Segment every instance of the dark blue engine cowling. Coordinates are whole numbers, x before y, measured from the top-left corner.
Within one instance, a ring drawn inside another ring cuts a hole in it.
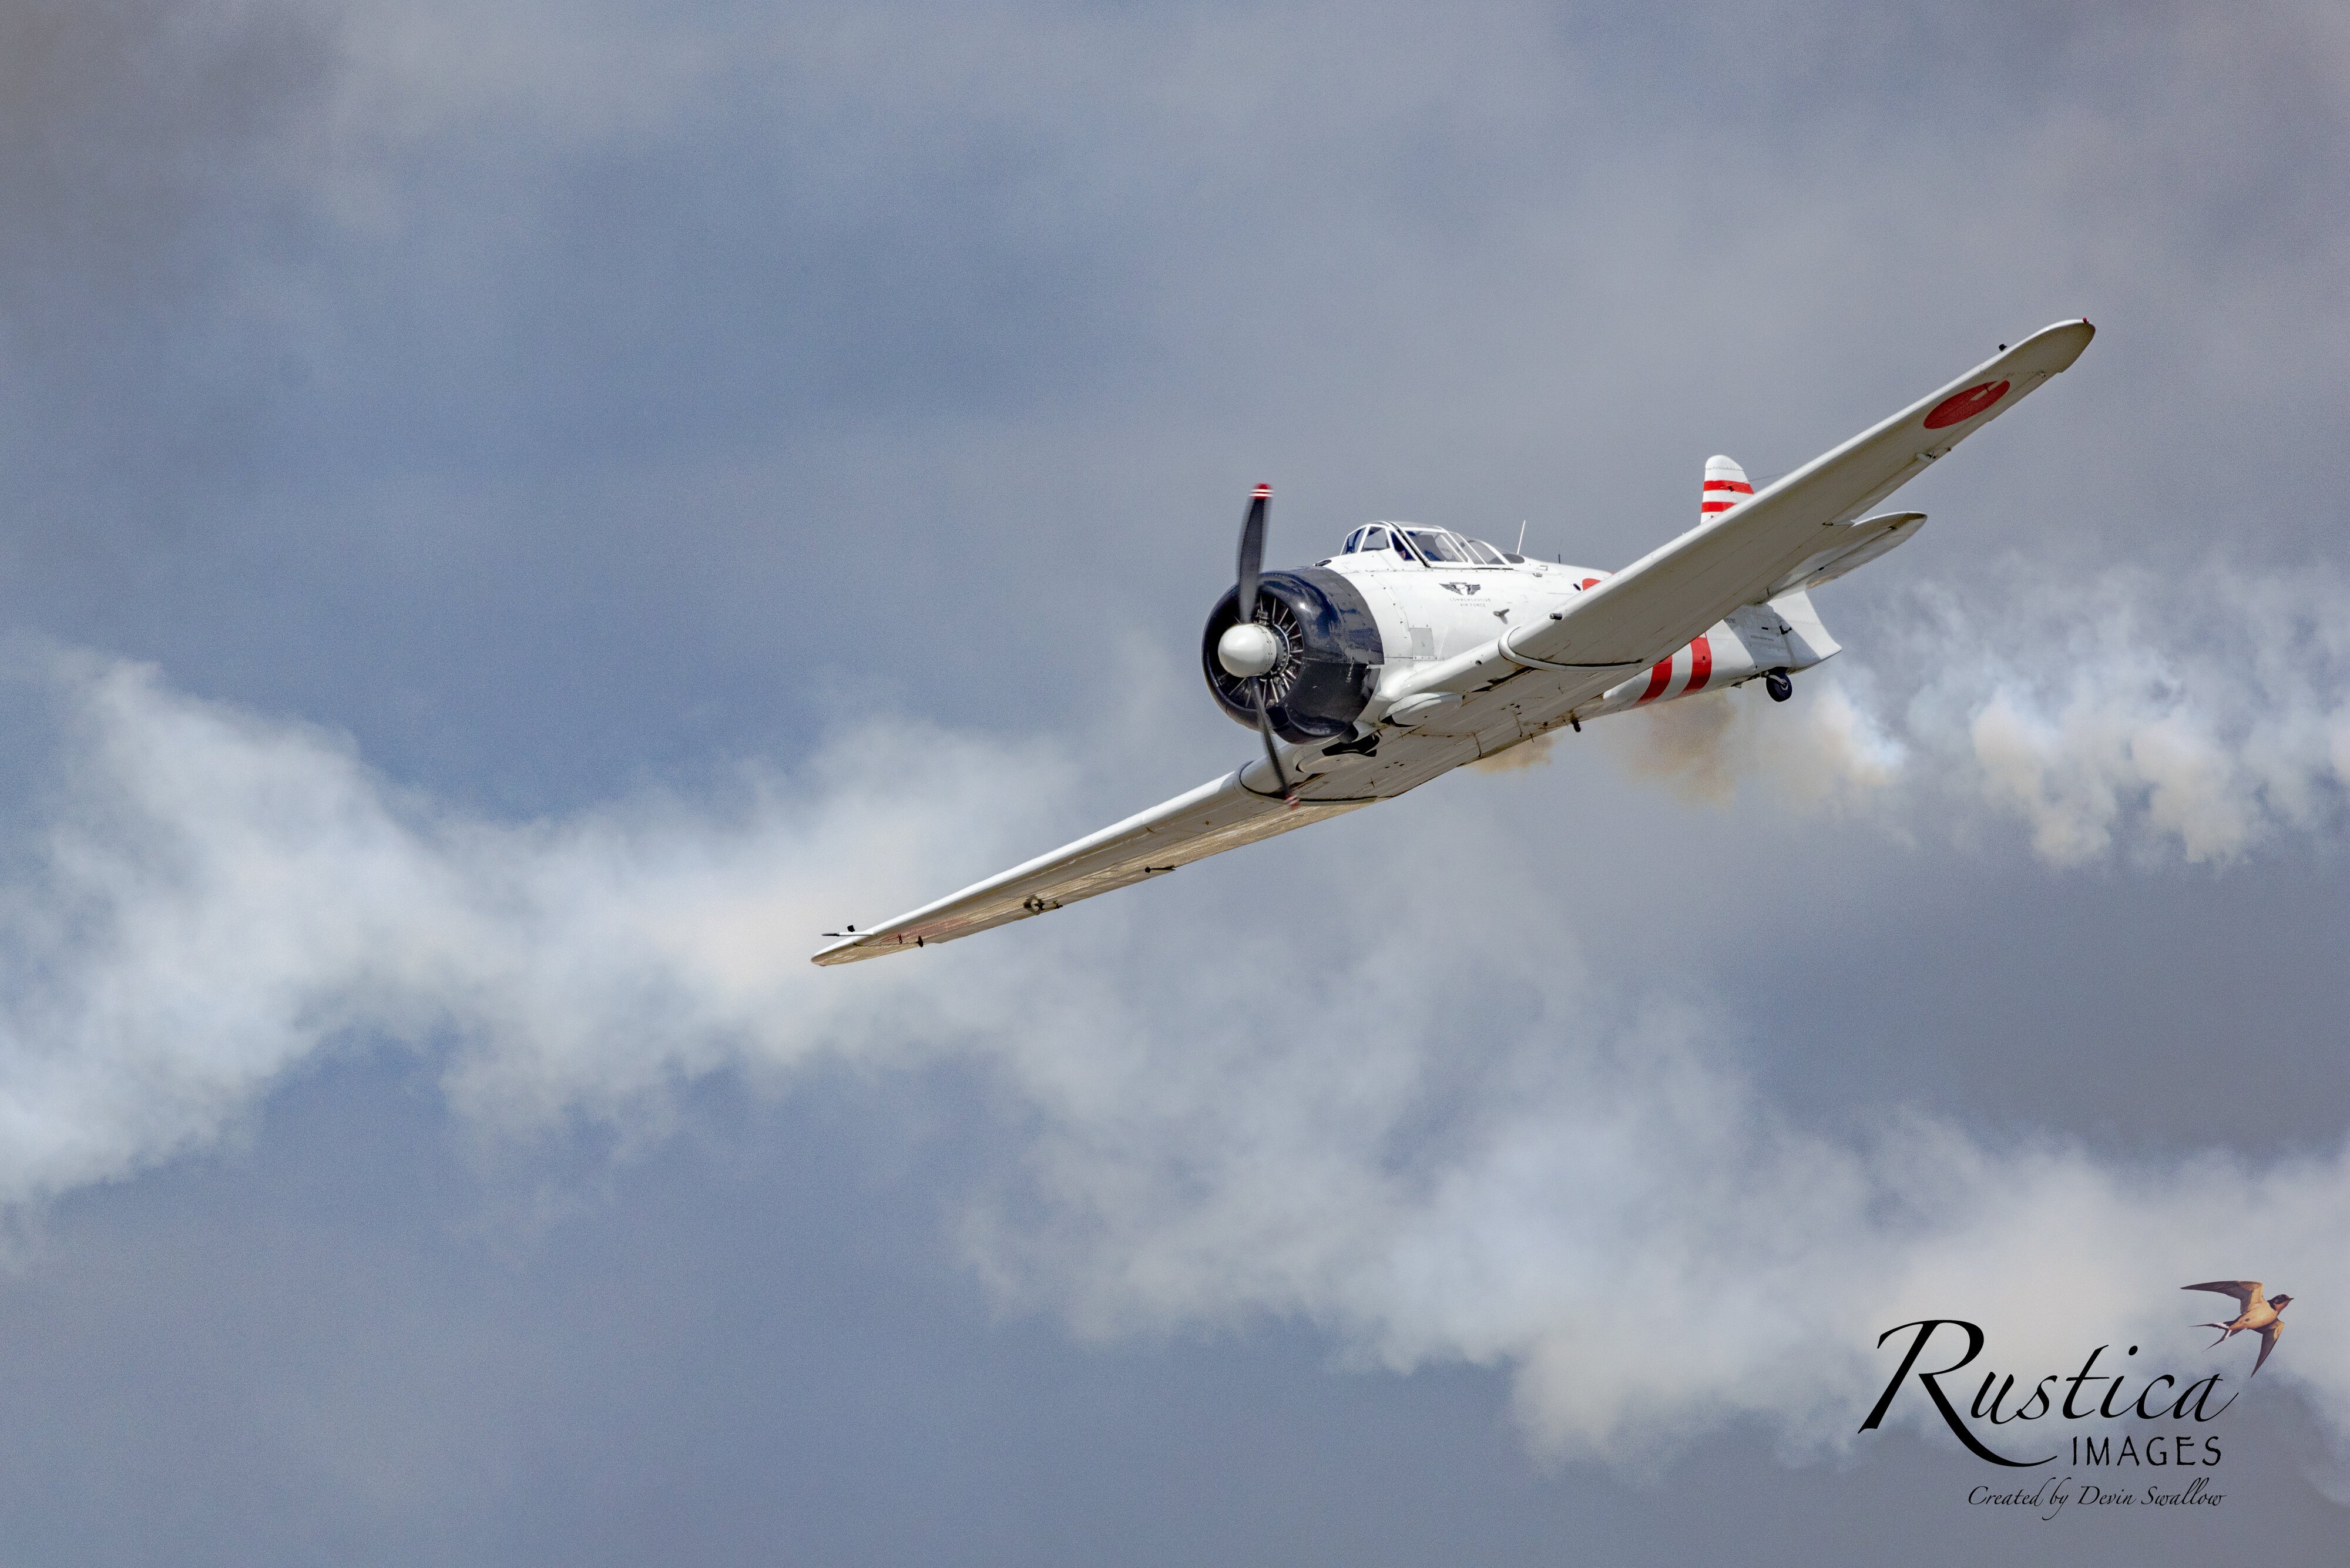
[[[1384,654],[1380,634],[1368,607],[1351,581],[1326,568],[1263,573],[1255,619],[1272,629],[1284,644],[1279,664],[1264,680],[1269,718],[1280,737],[1299,744],[1352,735],[1355,720],[1368,701]],[[1217,701],[1234,721],[1253,729],[1258,722],[1248,682],[1227,672],[1215,657],[1220,638],[1237,621],[1237,587],[1222,597],[1207,621],[1202,646],[1203,671]]]

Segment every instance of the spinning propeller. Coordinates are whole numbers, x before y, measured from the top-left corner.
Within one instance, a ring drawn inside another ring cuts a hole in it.
[[[1217,659],[1226,671],[1247,685],[1268,757],[1284,800],[1294,803],[1296,798],[1277,753],[1275,735],[1269,714],[1266,683],[1277,673],[1286,649],[1285,641],[1268,626],[1255,619],[1270,492],[1268,484],[1256,485],[1244,521],[1238,554],[1237,622],[1222,633],[1217,644]]]

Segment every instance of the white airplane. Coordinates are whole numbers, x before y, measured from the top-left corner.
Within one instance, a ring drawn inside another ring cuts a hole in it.
[[[1260,573],[1270,489],[1256,487],[1240,540],[1238,580],[1208,618],[1201,657],[1209,688],[1229,716],[1263,732],[1265,757],[1189,793],[957,893],[863,931],[848,926],[812,960],[827,966],[908,951],[1048,912],[1237,846],[1399,795],[1456,767],[1596,717],[1761,679],[1775,701],[1791,695],[1790,677],[1837,653],[1807,594],[1916,535],[1922,513],[1867,511],[2077,358],[2095,333],[2086,320],[2052,325],[1758,492],[1728,457],[1708,460],[1698,526],[1616,573],[1537,561],[1440,528],[1383,521],[1355,529],[1336,555],[1302,570]]]

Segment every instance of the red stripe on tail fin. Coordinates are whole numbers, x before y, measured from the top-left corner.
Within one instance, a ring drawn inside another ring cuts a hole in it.
[[[1713,517],[1734,508],[1752,494],[1752,487],[1741,465],[1727,456],[1717,455],[1707,460],[1701,491],[1700,519]]]

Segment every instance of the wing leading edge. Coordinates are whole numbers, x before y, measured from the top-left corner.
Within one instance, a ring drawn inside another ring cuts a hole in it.
[[[823,949],[812,960],[820,966],[853,962],[954,939],[1043,913],[1146,879],[1211,855],[1356,809],[1367,801],[1285,804],[1243,788],[1237,772],[952,895]]]

